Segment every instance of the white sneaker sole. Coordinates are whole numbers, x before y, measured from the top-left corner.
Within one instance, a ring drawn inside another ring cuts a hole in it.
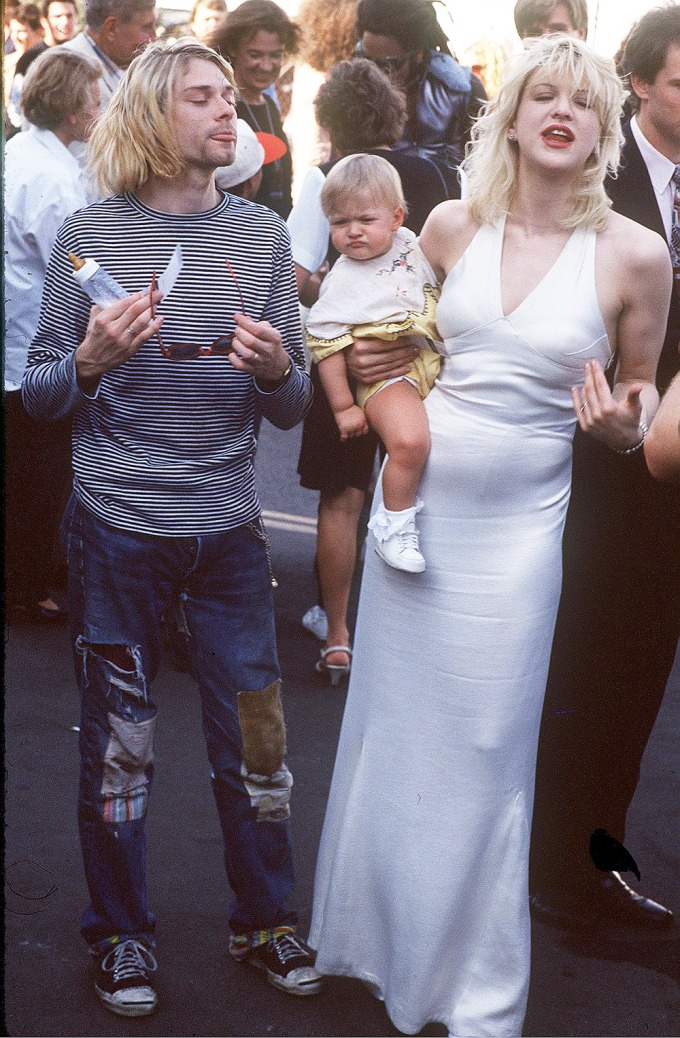
[[[132,988],[112,994],[101,989],[95,983],[95,990],[100,1000],[105,1007],[117,1015],[128,1017],[138,1017],[150,1015],[156,1008],[158,1001],[156,993],[149,987]],[[134,1001],[120,1001],[122,995],[128,997],[132,992],[138,993]]]
[[[300,967],[292,971],[286,977],[282,977],[269,969],[256,956],[239,956],[230,951],[231,955],[237,962],[250,965],[265,973],[268,981],[271,985],[286,993],[298,996],[309,996],[318,993],[323,985],[323,976],[312,967]]]

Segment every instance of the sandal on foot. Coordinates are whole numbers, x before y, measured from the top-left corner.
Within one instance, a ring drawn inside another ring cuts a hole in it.
[[[320,654],[321,658],[316,662],[315,668],[317,672],[328,675],[332,686],[338,685],[342,676],[349,675],[351,665],[352,655],[352,651],[349,646],[341,645],[336,645],[323,648]],[[340,652],[347,654],[349,661],[345,664],[340,664],[328,663],[326,660],[329,654]]]

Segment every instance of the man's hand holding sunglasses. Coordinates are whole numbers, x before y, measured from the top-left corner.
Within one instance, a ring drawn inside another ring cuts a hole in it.
[[[288,378],[292,370],[292,362],[282,345],[280,333],[267,321],[256,321],[243,314],[234,314],[235,326],[229,357],[230,363],[238,370],[243,371],[255,377],[259,387],[265,391],[272,391]]]
[[[94,391],[102,375],[124,363],[138,352],[141,347],[158,332],[163,322],[163,316],[154,316],[152,306],[158,304],[163,295],[157,290],[150,296],[148,291],[133,294],[104,307],[96,305],[92,307],[85,337],[75,352],[76,373],[79,387],[86,393]]]

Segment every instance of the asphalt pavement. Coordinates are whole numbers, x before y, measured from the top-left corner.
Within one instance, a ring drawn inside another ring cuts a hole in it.
[[[155,683],[154,696],[159,705],[155,786],[148,817],[150,890],[157,919],[159,1008],[152,1017],[131,1021],[109,1014],[93,996],[88,957],[77,927],[86,892],[77,839],[75,808],[78,706],[66,631],[13,625],[6,630],[5,789],[5,1033],[14,1036],[304,1036],[397,1036],[381,1004],[357,981],[329,977],[322,995],[303,1000],[272,990],[259,972],[228,958],[226,916],[230,898],[222,863],[221,838],[210,787],[196,690],[191,679],[166,660]],[[295,471],[300,429],[282,434],[264,422],[258,456],[259,482],[279,586],[275,593],[290,765],[295,778],[293,821],[298,879],[295,900],[304,934],[309,924],[314,865],[347,687],[332,689],[313,670],[320,646],[300,625],[301,614],[314,602],[313,554],[316,494],[300,489]],[[533,924],[533,977],[524,1036],[680,1036],[680,923],[661,935],[620,931],[588,937]],[[680,912],[680,789],[678,747],[680,724],[680,656],[646,754],[626,839],[643,873],[638,889]],[[433,1025],[423,1035],[445,1035],[445,1028]]]

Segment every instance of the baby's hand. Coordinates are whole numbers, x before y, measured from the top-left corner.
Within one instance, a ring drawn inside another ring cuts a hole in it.
[[[353,405],[348,408],[335,413],[335,418],[340,434],[341,441],[354,437],[365,435],[370,430],[363,410],[357,405]]]

